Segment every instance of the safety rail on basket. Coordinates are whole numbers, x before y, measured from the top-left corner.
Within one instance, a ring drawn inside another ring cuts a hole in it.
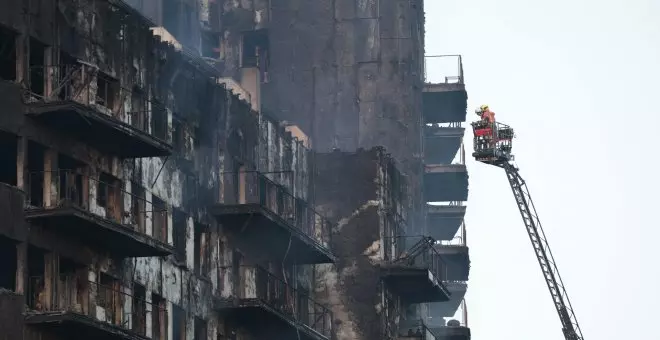
[[[474,148],[473,156],[479,161],[495,164],[514,160],[514,156],[511,154],[512,146],[512,141],[515,136],[515,132],[509,125],[497,122],[489,122],[484,120],[480,120],[472,123],[474,138],[473,142]]]

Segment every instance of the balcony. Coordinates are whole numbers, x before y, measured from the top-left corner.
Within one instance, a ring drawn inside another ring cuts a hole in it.
[[[47,282],[44,277],[30,277],[27,300],[27,310],[25,314],[25,324],[44,329],[68,339],[75,334],[77,338],[88,339],[116,339],[137,340],[150,339],[147,335],[147,320],[153,317],[153,313],[166,314],[160,307],[126,293],[118,284],[112,287],[70,276],[63,275],[55,282]]]
[[[425,85],[422,97],[423,115],[425,123],[438,123],[461,122],[466,121],[467,103],[467,93],[465,88],[462,61],[461,55],[437,55],[437,56],[425,56]]]
[[[464,233],[463,236],[457,236],[453,239],[449,241],[442,241],[434,246],[437,252],[442,258],[447,267],[446,268],[446,272],[447,274],[446,279],[450,281],[468,281],[470,269],[469,249],[464,241]]]
[[[236,268],[219,268],[222,275],[228,275],[232,277],[232,282],[240,282],[238,291],[234,292],[233,296],[221,297],[216,296],[214,300],[214,308],[229,318],[234,322],[254,331],[257,338],[272,338],[274,333],[281,339],[324,340],[331,338],[332,324],[332,314],[329,309],[313,300],[306,294],[293,288],[291,285],[260,267],[254,266],[241,266]]]
[[[468,198],[468,173],[465,164],[459,164],[437,165],[426,165],[424,177],[424,194],[426,202],[466,201]]]
[[[167,218],[167,207],[156,207],[151,202],[127,192],[117,183],[108,183],[71,170],[56,170],[29,173],[27,178],[28,194],[25,216],[28,221],[41,224],[45,227],[75,238],[83,244],[105,250],[118,257],[135,257],[164,256],[172,254],[174,250],[167,242],[166,225],[163,229],[154,227],[155,223],[165,222]]]
[[[226,229],[233,231],[237,241],[247,249],[252,248],[261,252],[265,250],[273,256],[293,264],[314,264],[335,262],[335,257],[330,250],[331,232],[332,226],[330,222],[312,209],[305,201],[292,195],[284,186],[276,183],[261,173],[254,171],[223,173],[222,183],[225,190],[219,204],[212,206],[209,210]]]
[[[427,205],[427,227],[429,235],[437,240],[452,240],[458,231],[462,227],[466,211],[466,207],[461,200],[440,205]]]
[[[148,99],[147,95],[139,91],[121,88],[118,81],[103,75],[94,67],[77,62],[30,69],[32,79],[38,79],[43,81],[34,81],[29,88],[26,106],[26,114],[51,128],[59,130],[63,134],[74,136],[83,142],[101,151],[115,155],[121,158],[133,158],[166,156],[172,154],[172,146],[168,139],[168,113],[164,106]]]
[[[432,331],[426,326],[422,320],[416,320],[412,322],[403,321],[399,327],[398,340],[436,340],[436,338]]]
[[[450,297],[448,291],[443,282],[446,278],[446,266],[438,252],[433,247],[435,240],[428,237],[410,237],[400,236],[391,239],[395,243],[401,244],[400,249],[406,249],[391,261],[387,261],[382,267],[382,277],[386,284],[403,299],[411,304],[448,301]],[[409,248],[406,244],[412,244]]]
[[[445,283],[447,288],[451,295],[450,299],[446,302],[434,303],[429,304],[429,309],[428,313],[434,320],[448,317],[452,317],[455,315],[462,303],[466,293],[468,284],[463,281],[450,281]],[[433,324],[430,321],[429,324]]]
[[[456,156],[459,150],[462,146],[465,130],[460,123],[449,123],[447,124],[442,124],[426,125],[424,128],[425,142],[424,151],[425,153],[424,160],[426,164],[449,164]]]

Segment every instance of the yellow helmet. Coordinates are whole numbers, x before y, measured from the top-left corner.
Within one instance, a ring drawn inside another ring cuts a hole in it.
[[[489,106],[488,108],[488,105],[481,105],[480,108],[480,110],[484,111],[488,110]]]

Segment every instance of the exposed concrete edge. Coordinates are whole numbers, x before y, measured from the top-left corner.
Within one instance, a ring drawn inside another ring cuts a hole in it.
[[[460,164],[449,164],[445,165],[439,164],[426,164],[425,167],[425,174],[440,173],[456,173],[463,172],[467,173],[467,169],[466,165]]]
[[[425,83],[423,91],[425,93],[435,93],[448,92],[461,91],[465,91],[465,84],[459,83]]]

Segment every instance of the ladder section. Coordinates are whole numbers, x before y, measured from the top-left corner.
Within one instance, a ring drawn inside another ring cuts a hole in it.
[[[566,340],[583,340],[582,334],[554,260],[528,189],[524,181],[515,167],[509,163],[504,163],[503,167],[505,170],[513,193],[531,242],[544,276],[544,278],[552,296],[553,301],[562,323],[562,329]]]

